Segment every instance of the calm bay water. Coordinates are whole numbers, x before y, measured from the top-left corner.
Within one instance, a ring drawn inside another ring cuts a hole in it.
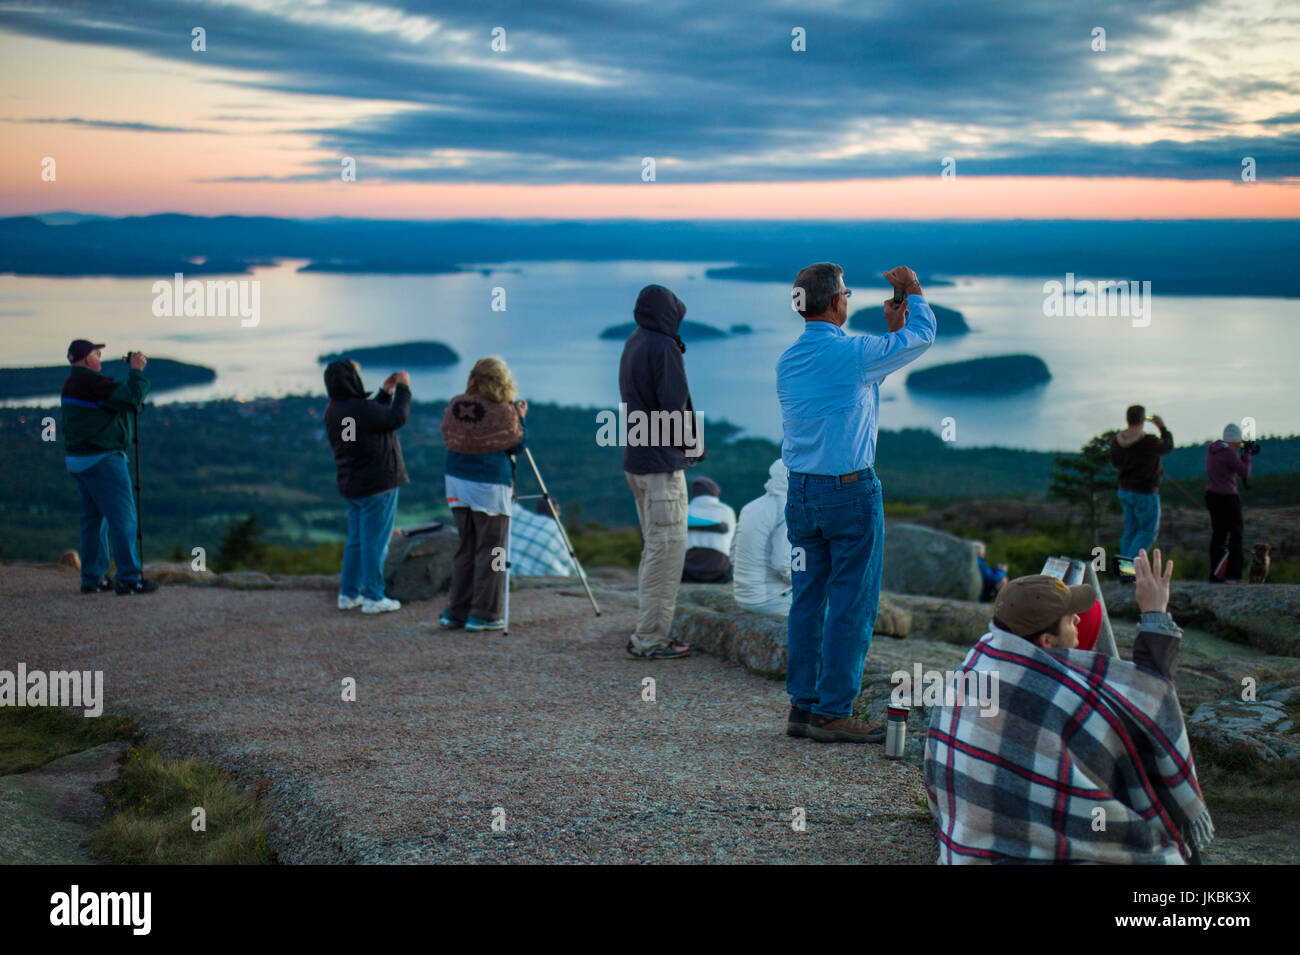
[[[473,359],[498,353],[510,364],[525,396],[531,400],[614,408],[621,343],[597,338],[604,326],[630,321],[637,290],[652,281],[671,287],[688,306],[687,318],[725,328],[735,323],[750,324],[754,334],[688,344],[686,363],[696,407],[707,421],[726,418],[756,435],[779,439],[781,426],[773,376],[776,359],[800,331],[801,321],[789,309],[789,284],[709,280],[703,273],[712,263],[612,262],[527,262],[485,266],[493,271],[419,277],[297,273],[298,262],[259,268],[261,318],[257,327],[241,328],[239,318],[157,318],[151,312],[153,279],[0,278],[0,328],[4,335],[3,365],[14,366],[58,363],[70,339],[89,336],[108,343],[106,357],[116,358],[130,349],[216,368],[214,384],[157,394],[157,402],[324,392],[317,355],[348,347],[427,339],[443,341],[461,354],[461,364],[442,370],[410,369],[417,399],[446,398],[461,391]],[[1054,377],[1046,386],[1014,396],[927,397],[904,389],[905,372],[892,375],[882,387],[881,426],[941,429],[943,418],[955,419],[957,446],[998,445],[1039,449],[1077,449],[1091,434],[1121,425],[1124,407],[1137,401],[1163,416],[1180,444],[1216,437],[1226,422],[1254,416],[1260,434],[1300,433],[1300,300],[1163,296],[1154,288],[1151,324],[1139,329],[1120,317],[1049,318],[1042,315],[1043,279],[958,278],[955,285],[930,288],[930,301],[963,311],[973,333],[937,342],[912,368],[982,356],[1026,352],[1043,358]],[[881,301],[888,292],[879,277],[848,274],[853,309]],[[374,389],[392,368],[362,367],[366,383]],[[506,289],[506,311],[491,310],[495,287]],[[125,367],[113,360],[110,374]]]

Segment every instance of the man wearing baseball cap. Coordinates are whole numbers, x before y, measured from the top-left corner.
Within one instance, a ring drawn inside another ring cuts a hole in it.
[[[143,353],[133,352],[127,359],[130,366],[127,382],[119,382],[101,373],[102,344],[79,338],[71,343],[66,356],[72,367],[60,394],[67,468],[78,485],[81,503],[81,593],[90,594],[113,590],[117,595],[150,594],[159,586],[142,578],[141,555],[136,553],[137,517],[125,450],[132,440],[133,412],[139,412],[150,386],[144,372],[147,361]],[[110,545],[117,572],[116,581],[107,575]]]
[[[955,692],[932,710],[925,746],[925,780],[928,803],[938,831],[940,863],[1075,863],[1176,864],[1199,861],[1199,850],[1213,838],[1213,822],[1201,794],[1173,678],[1182,633],[1167,612],[1172,563],[1162,567],[1159,549],[1150,563],[1143,549],[1135,559],[1135,598],[1141,614],[1132,662],[1078,649],[1081,618],[1091,613],[1097,598],[1090,586],[1068,586],[1052,576],[1036,575],[1010,581],[999,594],[989,632],[974,646],[957,671],[962,683],[986,687],[978,704]]]
[[[1018,578],[1007,583],[999,593],[995,603],[993,626],[1022,637],[1042,648],[1074,649],[1078,647],[1078,626],[1081,616],[1097,602],[1095,591],[1088,585],[1067,586],[1056,577],[1040,574]]]

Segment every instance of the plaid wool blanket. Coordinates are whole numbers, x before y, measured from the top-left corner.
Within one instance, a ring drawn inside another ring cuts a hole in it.
[[[961,671],[994,671],[997,675],[997,710],[980,716],[980,707],[959,699],[933,709],[925,746],[925,781],[930,809],[939,829],[939,863],[1069,863],[1180,864],[1213,837],[1213,825],[1197,781],[1185,727],[1173,683],[1125,661],[1081,650],[1045,650],[995,627],[974,646],[961,665]]]

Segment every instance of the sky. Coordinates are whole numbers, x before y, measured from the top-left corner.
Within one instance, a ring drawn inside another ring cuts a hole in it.
[[[157,213],[398,218],[751,218],[778,219],[1105,218],[1300,218],[1300,5],[1291,0],[1246,0],[869,2],[488,1],[454,3],[233,0],[20,3],[0,0],[0,216],[68,210],[113,215]],[[340,174],[351,160],[355,181]]]

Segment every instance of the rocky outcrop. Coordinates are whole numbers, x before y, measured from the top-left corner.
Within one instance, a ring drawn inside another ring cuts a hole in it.
[[[901,523],[886,525],[884,546],[885,556],[881,589],[895,593],[923,595],[968,601],[977,600],[982,589],[976,556],[971,543],[958,537],[915,524]]]
[[[1018,536],[1032,535],[1037,527],[1058,525],[1071,518],[1078,527],[1082,519],[1080,512],[1055,501],[1003,499],[963,500],[907,518],[910,522],[946,531],[959,531],[969,536],[991,535],[998,532]],[[1270,542],[1273,560],[1300,561],[1300,507],[1254,507],[1247,496],[1244,500],[1244,535],[1248,564],[1250,548],[1257,542]],[[1170,482],[1162,492],[1162,511],[1157,544],[1167,551],[1176,546],[1198,554],[1207,550],[1210,533],[1209,513],[1201,506],[1195,506]],[[1122,516],[1117,508],[1102,513],[1099,527],[1102,543],[1117,548],[1123,532]],[[1015,574],[1033,572],[1038,569],[1012,568]]]
[[[1300,702],[1300,678],[1259,687],[1253,700],[1234,698],[1199,704],[1187,719],[1188,732],[1193,740],[1199,740],[1220,747],[1244,745],[1265,760],[1300,759],[1300,735],[1295,735],[1298,720],[1295,709]]]
[[[145,577],[167,586],[183,585],[224,587],[234,589],[337,589],[339,582],[338,574],[269,574],[258,571],[230,571],[220,573],[208,570],[198,571],[188,562],[160,562],[146,564],[143,569]]]
[[[459,536],[454,528],[444,525],[439,529],[415,535],[399,534],[393,537],[384,569],[386,595],[401,601],[426,600],[449,590],[452,573],[452,559],[459,544]]]
[[[1300,657],[1300,585],[1286,584],[1211,584],[1207,582],[1175,581],[1171,590],[1169,610],[1180,625],[1204,627],[1236,642],[1241,642],[1271,655]],[[1135,618],[1138,614],[1132,586],[1109,582],[1102,584],[1108,610],[1112,616]]]
[[[786,632],[786,619],[753,613],[742,608],[735,602],[731,584],[682,585],[679,591],[679,604],[693,604],[726,614],[751,616],[770,622],[774,634],[779,634],[779,639],[784,641]],[[873,634],[900,637],[908,636],[912,627],[912,614],[909,608],[909,598],[903,598],[898,595],[882,593],[877,616],[873,630]]]
[[[733,661],[772,678],[784,678],[786,666],[787,619],[743,611],[735,602],[729,585],[684,585],[679,593],[673,633],[676,638],[707,652]],[[957,662],[986,631],[991,614],[991,605],[882,592],[867,669],[869,674],[881,660],[893,670],[904,662],[909,670],[918,647],[930,648],[931,655]]]

